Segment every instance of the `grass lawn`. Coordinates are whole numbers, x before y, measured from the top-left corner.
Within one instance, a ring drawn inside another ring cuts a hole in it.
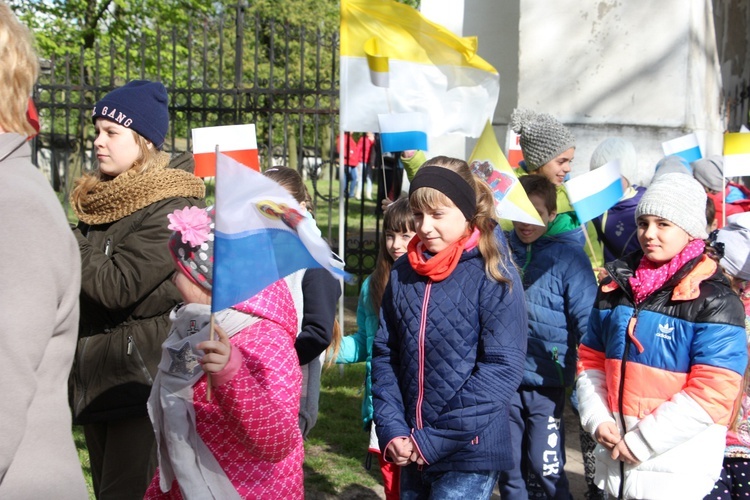
[[[337,366],[324,370],[321,386],[320,407],[318,420],[305,443],[305,495],[307,499],[378,498],[380,475],[377,460],[373,460],[373,468],[368,472],[363,466],[370,435],[362,430],[360,412],[364,375],[364,364]],[[94,499],[89,460],[82,429],[74,426],[73,434],[89,490],[89,498]]]

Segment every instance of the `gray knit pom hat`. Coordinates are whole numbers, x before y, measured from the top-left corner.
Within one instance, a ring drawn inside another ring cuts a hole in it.
[[[691,236],[700,239],[705,239],[709,236],[706,231],[707,222],[705,213],[707,196],[704,189],[691,175],[683,173],[666,173],[655,178],[645,192],[637,206],[635,213],[635,219],[642,215],[653,215],[667,220],[681,228]]]
[[[575,138],[568,128],[549,114],[543,113],[539,114],[533,111],[519,108],[514,110],[511,117],[511,127],[513,131],[520,135],[520,144],[527,170],[532,171],[541,167],[565,151],[575,146]]]

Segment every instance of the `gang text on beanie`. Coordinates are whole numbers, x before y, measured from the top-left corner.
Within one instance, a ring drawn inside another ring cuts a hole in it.
[[[212,290],[213,250],[214,242],[215,210],[213,206],[205,209],[192,206],[183,209],[179,209],[168,215],[169,223],[168,228],[174,231],[169,240],[168,247],[177,267],[195,283],[207,290]]]
[[[511,127],[520,137],[520,144],[527,170],[531,171],[540,168],[568,149],[575,147],[575,138],[569,129],[551,115],[544,113],[537,113],[533,111],[519,108],[513,111],[511,118]]]
[[[640,215],[652,215],[668,220],[682,229],[694,238],[704,239],[708,237],[706,230],[707,223],[705,213],[707,196],[704,189],[692,176],[682,173],[672,172],[655,177],[638,204],[635,213],[636,222]]]
[[[145,80],[134,80],[121,87],[114,89],[97,102],[92,111],[92,122],[101,117],[106,118],[134,131],[153,143],[156,148],[161,150],[169,126],[168,101],[167,91],[162,83]]]

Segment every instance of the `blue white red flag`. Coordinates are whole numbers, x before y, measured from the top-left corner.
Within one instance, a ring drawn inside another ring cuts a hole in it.
[[[571,203],[579,220],[582,224],[600,215],[617,203],[623,195],[623,189],[620,171],[620,160],[613,160],[599,168],[578,176],[564,183]]]
[[[303,268],[326,268],[336,277],[348,278],[348,274],[335,266],[330,247],[320,235],[314,221],[289,193],[274,181],[219,152],[217,156],[215,236],[212,299],[212,311],[216,312],[241,302],[253,296],[275,281]]]

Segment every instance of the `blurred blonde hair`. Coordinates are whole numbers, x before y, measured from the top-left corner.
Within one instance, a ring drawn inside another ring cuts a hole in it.
[[[502,256],[494,230],[496,226],[494,198],[491,189],[487,183],[475,177],[467,163],[459,159],[442,156],[438,156],[426,161],[422,166],[434,166],[448,169],[460,175],[467,184],[472,187],[476,195],[476,211],[472,219],[468,221],[471,229],[478,228],[480,233],[479,250],[485,262],[485,272],[488,277],[500,283],[510,284],[506,259]],[[440,206],[448,206],[455,205],[444,193],[432,188],[419,188],[410,195],[409,200],[412,211],[422,212]]]
[[[76,180],[71,196],[71,200],[78,210],[82,211],[89,195],[96,187],[101,182],[107,181],[111,178],[104,174],[97,168],[94,172],[82,176]],[[154,147],[152,143],[133,130],[131,131],[140,151],[139,157],[132,166],[126,173],[129,175],[136,175],[145,171],[152,165],[155,164],[158,157],[162,153]]]
[[[32,135],[36,132],[27,119],[28,102],[39,72],[39,63],[33,45],[33,39],[29,30],[19,22],[7,4],[0,0],[0,86],[3,90],[4,97],[0,103],[0,126],[7,132],[13,132],[24,135]]]

